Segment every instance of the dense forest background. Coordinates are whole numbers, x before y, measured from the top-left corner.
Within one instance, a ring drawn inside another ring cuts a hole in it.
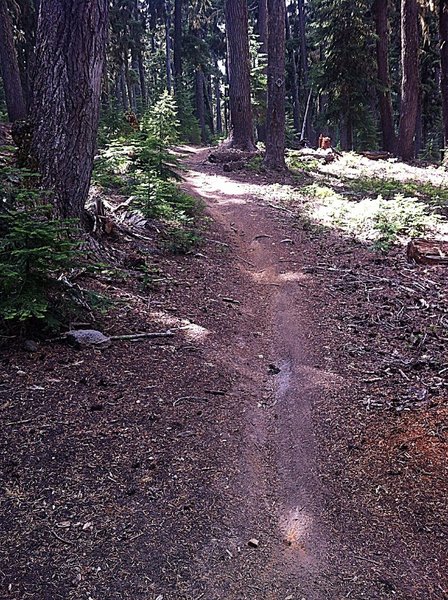
[[[287,141],[292,145],[305,138],[314,145],[320,132],[328,135],[343,149],[384,148],[395,151],[395,134],[400,134],[398,151],[407,157],[439,158],[447,127],[442,108],[448,106],[446,38],[448,34],[445,0],[430,2],[374,0],[288,0],[285,21],[286,45],[286,91]],[[111,0],[107,55],[101,85],[101,111],[103,124],[111,128],[119,126],[120,116],[129,110],[140,116],[166,91],[175,95],[183,138],[195,143],[209,143],[228,136],[230,120],[225,8],[223,0]],[[14,87],[9,103],[10,120],[25,116],[31,102],[37,63],[35,49],[39,0],[2,0],[0,7],[2,26],[0,46],[5,84],[0,90],[0,113],[3,120],[7,118],[8,88]],[[264,142],[266,113],[267,0],[249,0],[247,4],[251,75],[251,96],[257,139]],[[7,65],[8,30],[12,30],[20,75],[20,83]],[[228,2],[236,13],[228,15],[228,22],[244,20],[245,2]],[[105,5],[99,21],[106,18]],[[238,5],[243,6],[243,12],[238,14]]]

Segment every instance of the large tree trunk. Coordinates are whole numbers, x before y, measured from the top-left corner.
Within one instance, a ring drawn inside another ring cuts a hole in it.
[[[8,117],[11,122],[25,118],[27,114],[19,68],[16,49],[14,43],[12,24],[11,18],[7,9],[6,0],[0,0],[0,66],[5,94]]]
[[[377,39],[376,47],[378,78],[378,99],[380,114],[382,137],[382,146],[384,150],[393,153],[395,152],[396,144],[391,99],[388,54],[388,27],[387,10],[388,0],[374,0],[374,9]]]
[[[311,112],[310,108],[312,96],[311,88],[309,85],[309,78],[308,55],[306,36],[306,15],[305,11],[304,0],[298,0],[297,5],[297,22],[298,30],[297,34],[299,38],[300,46],[300,80],[303,93],[307,92],[307,104],[305,111],[302,127],[302,137],[310,140],[315,136],[312,129],[311,120]],[[304,95],[303,98],[302,103],[304,100]]]
[[[400,117],[398,143],[397,152],[405,161],[413,158],[415,154],[415,148],[414,141],[419,98],[418,45],[419,40],[418,29],[418,9],[417,0],[401,0],[401,59],[402,71]]]
[[[260,53],[267,54],[268,29],[267,22],[267,0],[258,0],[258,9],[257,28],[260,44]],[[262,142],[266,142],[266,122],[264,112],[264,110],[258,121],[257,126],[257,130],[258,140]],[[267,96],[265,93],[264,103],[267,104]]]
[[[178,92],[181,86],[182,68],[182,0],[175,0],[174,17],[174,75],[175,91]]]
[[[85,202],[87,198],[91,177],[98,125],[101,83],[106,45],[108,18],[108,0],[47,0],[41,4],[38,27],[36,51],[36,72],[34,88],[32,157],[36,160],[41,178],[42,187],[52,195],[56,214],[61,217],[75,217],[83,219]]]
[[[171,21],[171,15],[170,8],[169,4],[165,0],[164,5],[165,29],[165,42],[166,64],[166,82],[167,90],[170,94],[172,90],[172,81],[171,58],[171,39],[170,35]]]
[[[297,68],[298,66],[297,53],[295,48],[291,46],[289,53],[289,58],[291,66],[291,79],[290,83],[291,87],[291,97],[293,109],[293,116],[294,128],[296,132],[300,132],[300,122],[299,99],[299,88]],[[291,39],[291,31],[288,13],[286,11],[286,20],[285,24],[286,30],[286,39],[289,43]]]
[[[260,44],[260,52],[266,54],[267,54],[268,31],[267,12],[267,0],[258,0],[258,12],[257,27]]]
[[[268,0],[268,92],[266,151],[264,163],[267,168],[281,170],[285,168],[285,45],[285,15],[286,9],[285,0]]]
[[[250,64],[248,30],[248,13],[246,0],[226,0],[225,8],[228,56],[229,92],[230,114],[230,130],[229,145],[234,148],[251,151],[255,149],[253,126],[253,118],[251,102],[250,77]]]
[[[448,0],[439,0],[439,29],[440,39],[441,83],[443,119],[444,149],[448,147]],[[446,156],[446,150],[444,153],[444,160]]]
[[[34,2],[30,0],[20,2],[20,9],[18,27],[23,31],[17,44],[17,49],[23,92],[27,110],[29,110],[32,98],[33,72],[34,74],[35,57],[34,53],[37,24],[37,9]]]

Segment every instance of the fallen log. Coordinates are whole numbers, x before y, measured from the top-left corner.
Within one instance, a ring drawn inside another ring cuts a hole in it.
[[[371,160],[386,160],[394,157],[395,156],[391,153],[386,151],[364,151],[359,153],[361,154],[361,155]]]
[[[419,238],[410,240],[407,246],[407,258],[409,262],[414,262],[418,264],[431,265],[448,265],[448,241],[443,241],[432,239],[426,239]]]

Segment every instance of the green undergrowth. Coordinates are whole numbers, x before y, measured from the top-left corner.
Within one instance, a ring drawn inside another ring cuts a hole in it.
[[[286,161],[288,168],[294,172],[295,171],[310,173],[314,173],[318,171],[319,167],[319,161],[313,158],[306,160],[295,154],[292,151],[288,156]]]
[[[308,223],[312,221],[322,226],[338,229],[362,241],[373,243],[374,248],[385,251],[395,244],[408,238],[422,236],[437,229],[443,219],[416,197],[407,197],[397,193],[389,197],[384,197],[380,195],[373,197],[363,194],[355,200],[350,196],[327,185],[315,183],[302,189],[303,194],[307,200],[304,204],[302,212]]]
[[[173,97],[166,92],[153,107],[142,118],[139,130],[113,139],[103,148],[95,164],[93,182],[105,189],[106,193],[114,193],[132,197],[130,209],[141,213],[145,218],[160,221],[164,226],[164,234],[163,247],[172,252],[187,252],[199,242],[200,237],[196,229],[196,221],[202,210],[202,206],[192,197],[181,189],[181,168],[177,157],[171,150],[172,146],[179,142],[179,123],[177,119],[177,108]]]
[[[428,182],[404,181],[399,181],[392,179],[384,178],[374,178],[362,177],[358,179],[344,179],[343,183],[347,190],[359,194],[373,196],[381,196],[385,199],[389,200],[397,196],[409,197],[413,197],[427,204],[430,209],[439,209],[443,213],[448,214],[448,188],[443,186],[438,186]]]
[[[259,172],[263,171],[263,156],[261,155],[255,155],[249,160],[247,162],[245,166],[248,170],[255,172]]]
[[[8,333],[20,331],[24,333],[31,330],[58,330],[69,316],[76,312],[80,304],[87,304],[87,300],[78,288],[70,283],[68,277],[71,270],[79,263],[79,244],[73,236],[74,224],[70,221],[53,220],[52,206],[48,204],[43,193],[36,188],[36,178],[34,174],[22,169],[18,169],[5,161],[0,164],[0,332]]]

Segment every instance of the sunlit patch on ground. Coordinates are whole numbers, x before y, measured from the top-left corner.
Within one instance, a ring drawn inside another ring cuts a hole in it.
[[[410,238],[430,236],[443,240],[448,238],[448,175],[443,168],[430,165],[424,167],[405,164],[394,159],[374,161],[353,153],[345,154],[339,159],[327,165],[316,163],[312,169],[300,162],[300,155],[291,153],[290,165],[293,170],[305,168],[312,182],[300,189],[300,193],[290,195],[287,205],[312,227],[316,226],[337,230],[362,242],[372,243],[377,249],[386,250],[393,245],[406,243]]]
[[[283,514],[280,521],[280,529],[282,534],[282,538],[287,546],[293,550],[299,551],[305,557],[307,552],[306,541],[311,532],[312,522],[312,518],[305,509],[304,507],[297,506]]]
[[[217,175],[204,177],[203,173],[191,171],[189,176],[185,178],[185,182],[190,185],[193,189],[200,191],[201,196],[213,201],[219,205],[234,204],[246,204],[247,202],[242,192],[242,186],[237,182],[231,180],[224,176]]]
[[[184,335],[189,339],[193,341],[204,341],[209,334],[211,332],[203,327],[186,319],[179,318],[160,311],[155,311],[150,313],[150,316],[159,323],[172,329],[181,330]]]
[[[254,281],[261,284],[278,284],[292,282],[302,282],[308,279],[308,275],[298,271],[289,271],[282,273],[276,273],[274,269],[266,269],[259,272],[249,272]]]

